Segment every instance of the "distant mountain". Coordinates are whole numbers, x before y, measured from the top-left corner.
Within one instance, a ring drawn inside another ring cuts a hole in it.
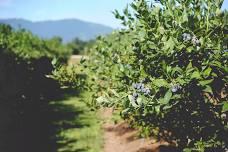
[[[54,36],[58,36],[62,38],[64,42],[66,42],[70,41],[74,38],[78,38],[82,40],[89,40],[95,38],[97,37],[95,36],[107,34],[113,31],[113,29],[107,26],[106,26],[99,24],[84,21],[76,19],[72,19],[54,20],[43,21],[33,22],[27,20],[21,19],[0,19],[0,23],[8,24],[12,26],[14,29],[23,28],[30,31],[34,34],[37,35],[42,38],[51,38]]]

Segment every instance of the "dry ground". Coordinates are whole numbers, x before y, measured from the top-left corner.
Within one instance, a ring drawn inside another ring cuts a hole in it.
[[[101,113],[102,117],[106,120],[104,124],[103,123],[104,135],[104,148],[103,152],[178,152],[172,147],[170,147],[168,143],[163,141],[157,142],[156,140],[152,139],[139,138],[138,135],[138,131],[134,129],[129,128],[129,126],[124,122],[120,122],[116,124],[115,125],[112,121],[108,121],[108,119],[112,117],[112,109],[103,109]]]

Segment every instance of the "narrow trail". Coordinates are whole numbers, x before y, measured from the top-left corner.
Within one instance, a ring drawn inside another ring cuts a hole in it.
[[[161,150],[160,145],[166,146],[168,144],[164,142],[156,142],[156,140],[141,138],[138,137],[138,132],[135,130],[128,127],[127,123],[123,122],[118,122],[120,123],[115,124],[111,121],[109,121],[112,116],[112,109],[106,108],[108,109],[103,109],[101,113],[103,118],[105,121],[104,125],[103,123],[104,135],[104,148],[103,152],[165,152],[165,150]],[[173,151],[168,151],[171,152]]]
[[[88,59],[88,56],[84,55],[73,55],[69,58],[68,63],[68,65],[78,65],[79,64],[81,59]]]

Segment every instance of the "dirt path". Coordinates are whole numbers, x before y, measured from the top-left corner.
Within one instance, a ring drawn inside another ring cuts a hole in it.
[[[73,55],[69,58],[68,63],[70,65],[78,65],[79,64],[81,59],[83,58],[84,59],[88,59],[88,56],[82,55]]]
[[[169,149],[165,150],[164,149],[168,144],[164,142],[157,142],[154,140],[150,139],[138,138],[138,133],[136,130],[129,128],[127,124],[123,122],[117,123],[119,124],[115,124],[112,122],[107,120],[112,117],[112,109],[103,109],[102,112],[102,117],[106,120],[103,126],[104,132],[104,142],[105,140],[104,147],[104,151],[102,152],[163,152],[168,151],[166,152],[171,152],[173,151]],[[161,149],[161,145],[163,146],[163,150]]]

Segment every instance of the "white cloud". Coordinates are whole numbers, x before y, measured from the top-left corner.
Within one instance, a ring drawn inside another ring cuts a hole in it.
[[[12,0],[0,0],[0,6],[10,6],[12,2]]]

